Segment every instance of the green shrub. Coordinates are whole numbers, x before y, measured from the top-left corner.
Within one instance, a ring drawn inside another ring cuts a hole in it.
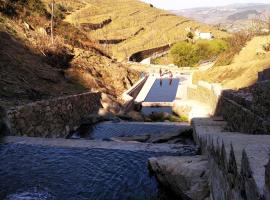
[[[217,56],[228,48],[228,45],[226,41],[222,40],[199,40],[194,44],[186,42],[180,42],[174,45],[171,50],[170,54],[173,59],[174,64],[175,64],[180,67],[191,66],[193,66],[199,62],[199,61],[206,60],[210,59]]]
[[[194,36],[192,32],[188,32],[187,37],[187,38],[192,39],[194,38]]]
[[[178,42],[178,43],[174,45],[171,49],[170,53],[173,59],[174,64],[180,67],[184,67],[192,65],[199,62],[200,59],[199,58],[197,55],[198,50],[196,46],[190,43],[184,42]]]

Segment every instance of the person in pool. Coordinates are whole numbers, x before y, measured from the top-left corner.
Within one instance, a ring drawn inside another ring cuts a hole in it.
[[[162,71],[162,69],[160,67],[159,74],[160,72],[160,77],[162,77],[163,76]]]
[[[169,77],[170,78],[169,85],[172,85],[173,75],[173,74],[170,70],[169,73],[170,74]]]

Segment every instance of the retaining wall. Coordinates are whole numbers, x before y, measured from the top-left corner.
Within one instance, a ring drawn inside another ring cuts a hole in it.
[[[228,91],[223,91],[217,107],[215,115],[218,116],[222,116],[228,123],[227,129],[231,131],[237,131],[245,133],[254,134],[270,134],[270,109],[269,111],[270,101],[269,97],[270,93],[270,81],[262,81],[264,82],[259,82],[248,88],[245,88],[238,91],[226,90]]]
[[[215,110],[221,94],[222,89],[220,85],[221,84],[210,84],[204,81],[199,81],[197,85],[191,85],[187,87],[187,98],[190,100],[192,100],[200,102],[205,104],[211,108],[213,114]]]
[[[140,51],[135,53],[130,56],[129,61],[140,62],[145,59],[152,56],[153,54],[157,53],[161,53],[169,50],[171,46],[172,45],[168,44],[160,47],[144,50]]]
[[[55,99],[40,101],[21,106],[10,108],[12,109],[7,110],[7,117],[11,127],[10,135],[15,136],[26,136],[37,137],[56,138],[65,137],[72,131],[76,130],[81,124],[82,119],[93,113],[97,113],[101,105],[100,101],[101,97],[101,93],[85,93],[83,94],[75,95],[63,97]]]
[[[134,109],[135,105],[135,100],[145,84],[148,78],[148,76],[142,78],[128,90],[122,94],[122,98],[124,102],[124,106],[126,111],[130,111],[130,110]]]

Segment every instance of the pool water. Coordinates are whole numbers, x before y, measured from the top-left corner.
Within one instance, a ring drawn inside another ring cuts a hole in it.
[[[156,79],[152,87],[149,92],[144,101],[147,102],[171,102],[175,100],[177,90],[179,85],[180,79],[176,78],[171,79],[165,78],[167,79]]]
[[[157,183],[154,178],[149,176],[147,165],[147,161],[149,157],[156,156],[168,155],[168,153],[156,153],[140,151],[132,151],[99,149],[75,148],[48,147],[35,145],[13,144],[1,144],[0,149],[0,199],[15,200],[27,199],[28,200],[43,200],[48,199],[63,200],[108,200],[147,199],[160,199]],[[191,155],[194,153],[183,153],[183,155]]]
[[[141,112],[145,115],[149,115],[153,113],[158,113],[162,112],[166,113],[173,114],[172,107],[142,107]]]
[[[175,133],[182,126],[180,125],[173,124],[151,123],[139,123],[129,122],[131,123],[125,122],[118,123],[108,122],[103,122],[105,123],[101,123],[97,124],[90,129],[89,134],[86,138],[93,139],[109,139],[113,137],[121,137],[125,136],[142,135],[150,134]]]

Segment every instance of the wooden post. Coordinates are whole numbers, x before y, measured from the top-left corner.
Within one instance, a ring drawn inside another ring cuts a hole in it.
[[[52,0],[51,7],[51,41],[53,45],[54,43],[54,36],[53,32],[54,24],[54,4],[55,4],[54,0]]]

